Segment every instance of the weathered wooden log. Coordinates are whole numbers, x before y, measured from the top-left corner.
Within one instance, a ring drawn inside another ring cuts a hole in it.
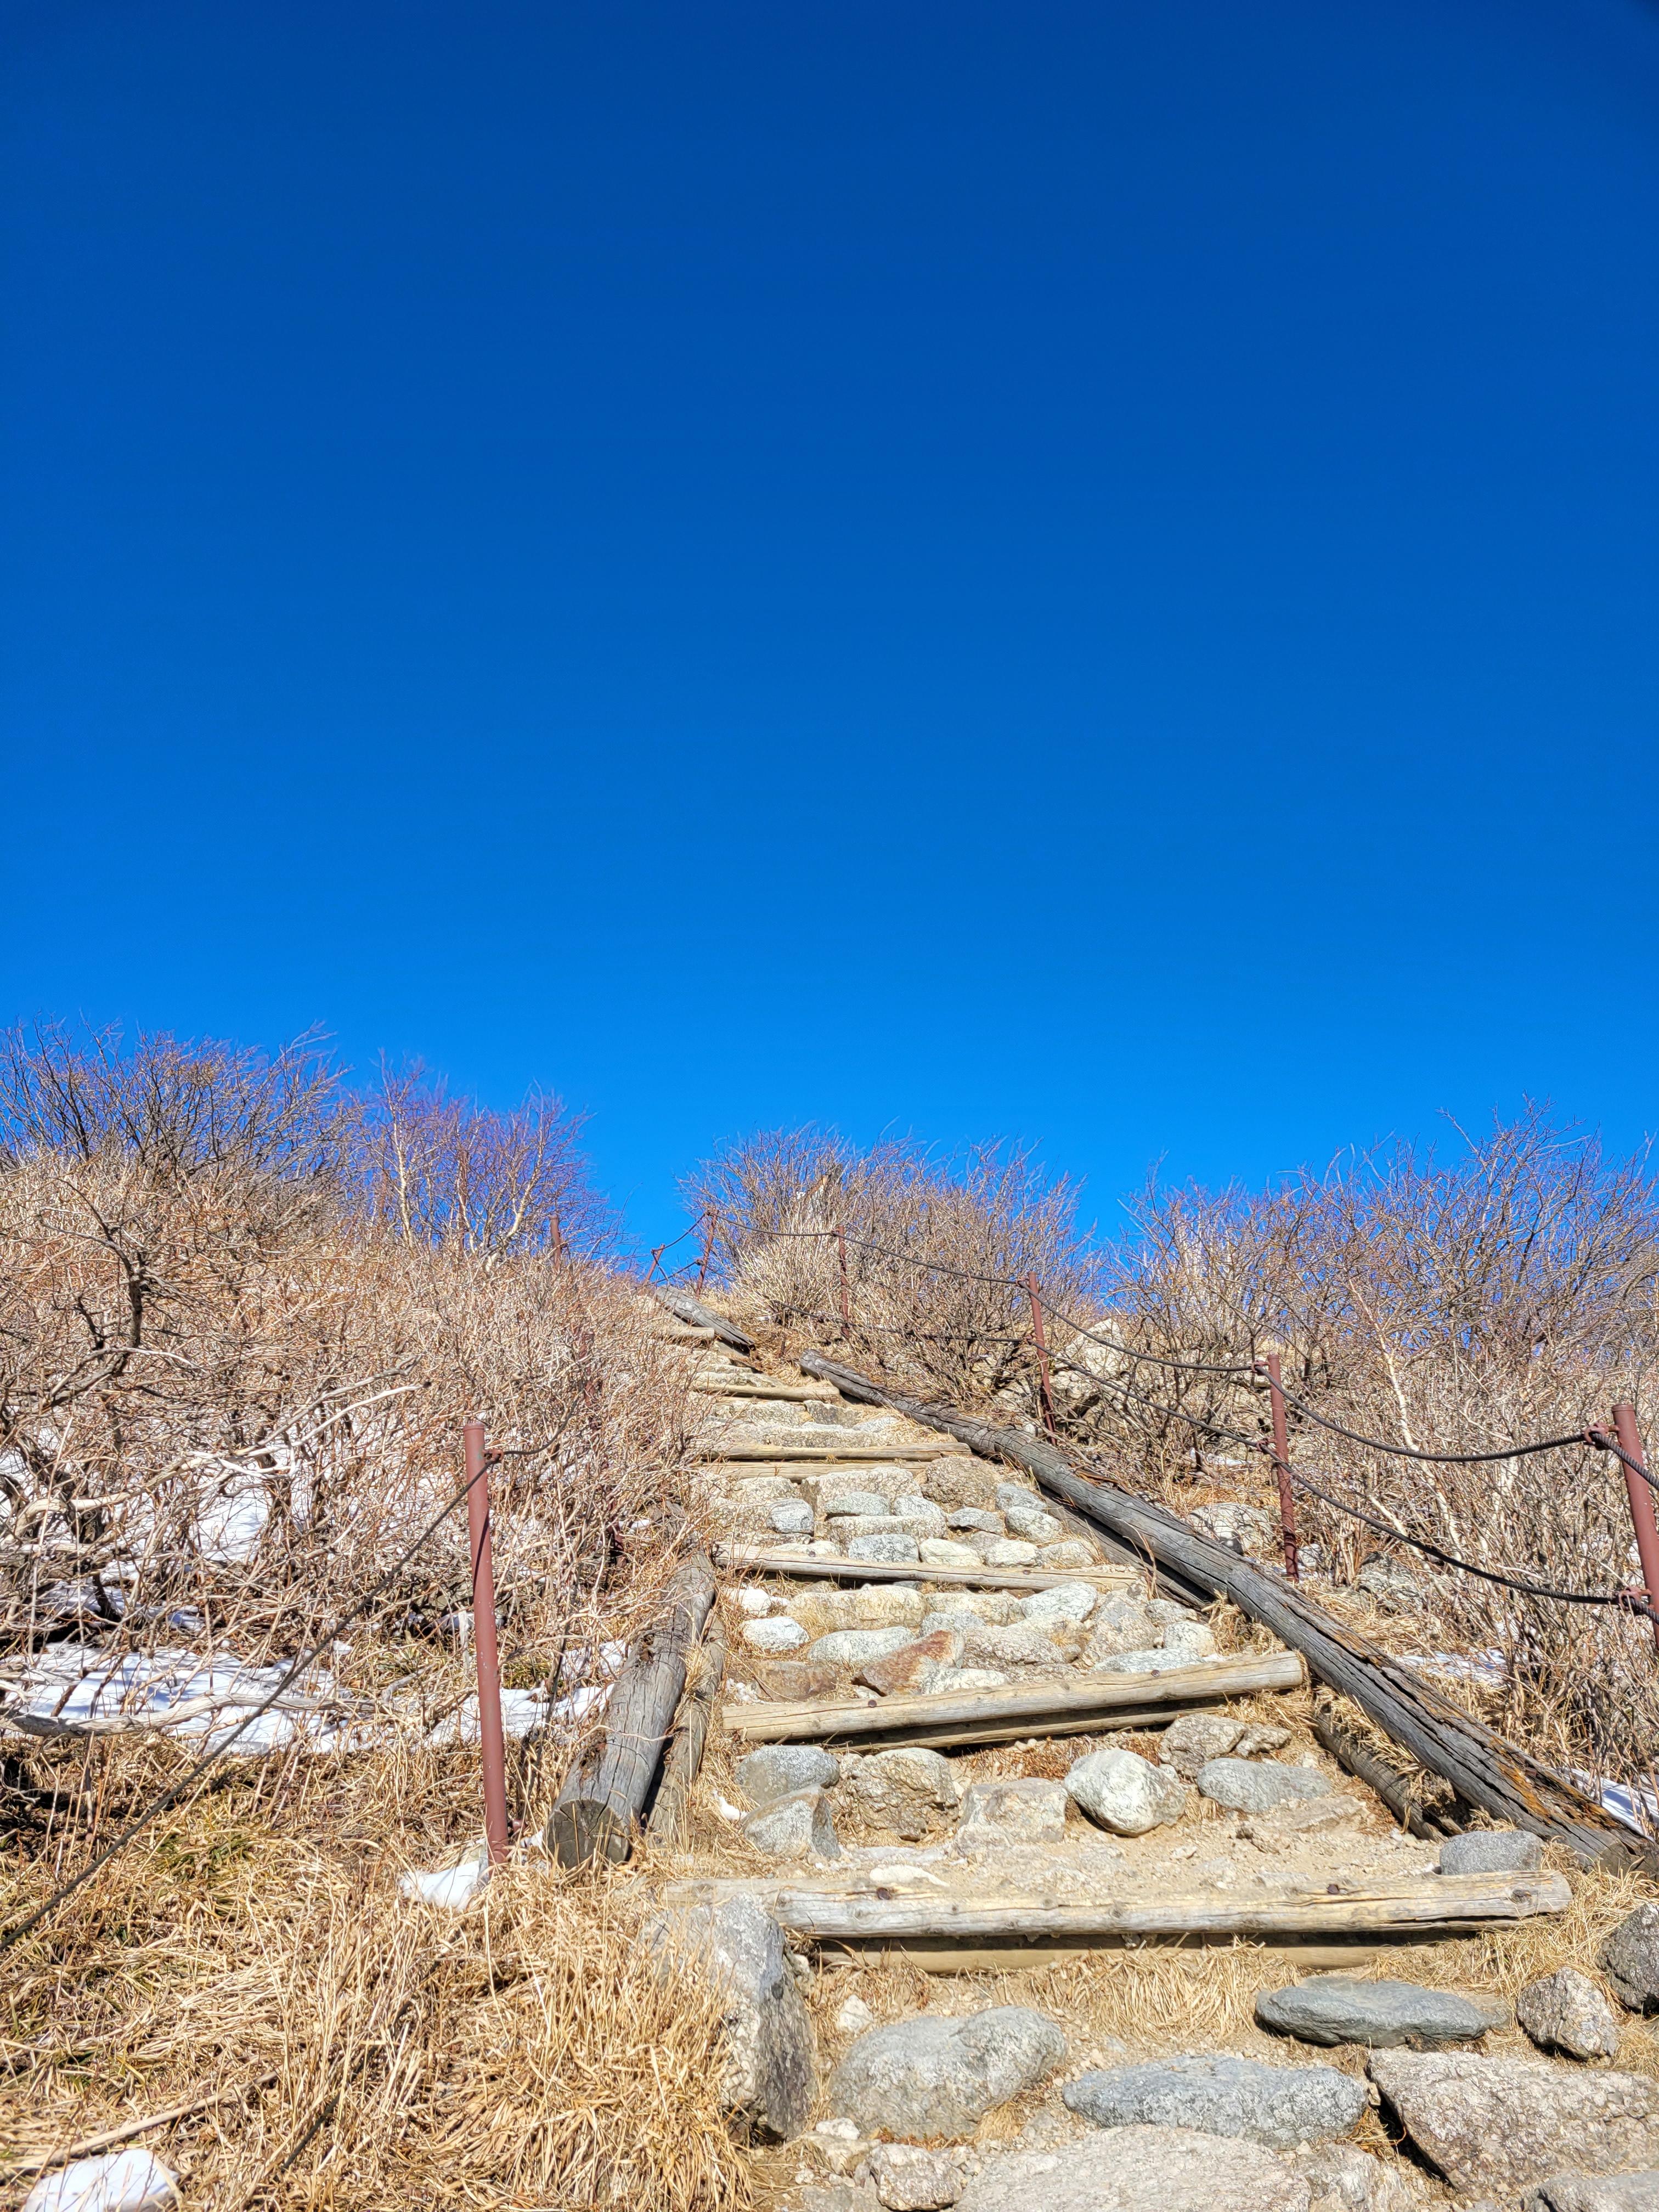
[[[669,1848],[678,1848],[684,1839],[690,1789],[701,1765],[708,1733],[724,1675],[726,1648],[724,1627],[717,1613],[711,1613],[695,1663],[695,1675],[683,1696],[663,1763],[656,1796],[647,1822],[647,1834]]]
[[[833,1382],[856,1402],[880,1404],[957,1437],[984,1455],[1013,1463],[1174,1579],[1207,1597],[1225,1596],[1306,1658],[1315,1674],[1358,1705],[1382,1731],[1487,1815],[1566,1845],[1583,1859],[1659,1872],[1659,1850],[1528,1752],[1501,1738],[1365,1638],[1330,1615],[1282,1577],[1203,1536],[1173,1514],[1102,1479],[1091,1481],[1047,1441],[971,1419],[951,1408],[923,1404],[811,1351],[800,1358],[803,1371]]]
[[[836,1702],[779,1701],[730,1706],[724,1714],[727,1732],[743,1742],[855,1741],[879,1737],[884,1746],[942,1738],[952,1742],[1008,1741],[1035,1735],[1086,1732],[1092,1727],[1112,1726],[1112,1715],[1134,1716],[1115,1725],[1158,1724],[1177,1711],[1266,1692],[1286,1692],[1304,1686],[1307,1672],[1298,1654],[1285,1651],[1245,1660],[1193,1664],[1152,1674],[1118,1675],[1102,1674],[1072,1680],[1049,1680],[1030,1687]]]
[[[612,1687],[602,1737],[574,1766],[562,1786],[548,1824],[549,1850],[564,1867],[580,1865],[596,1855],[615,1863],[628,1858],[635,1827],[657,1771],[665,1740],[685,1684],[689,1656],[714,1601],[714,1573],[706,1558],[699,1557],[684,1563],[669,1579],[662,1617],[635,1644]]]
[[[703,1451],[699,1456],[704,1464],[734,1463],[757,1462],[794,1465],[849,1463],[866,1464],[926,1461],[957,1456],[947,1445],[858,1446],[854,1443],[830,1445],[776,1443],[741,1440],[719,1443]]]
[[[1406,1778],[1372,1753],[1338,1723],[1328,1709],[1316,1707],[1310,1723],[1315,1738],[1337,1761],[1365,1784],[1411,1834],[1423,1840],[1441,1841],[1446,1834],[1459,1832],[1455,1822],[1433,1823],[1412,1800]]]
[[[1572,1901],[1570,1885],[1559,1873],[1422,1876],[1341,1891],[1289,1891],[1244,1898],[1216,1890],[1093,1900],[1060,1905],[1012,1895],[883,1897],[874,1893],[834,1893],[803,1888],[780,1892],[772,1908],[779,1924],[798,1942],[900,1942],[925,1940],[971,1946],[977,1941],[1013,1938],[1329,1938],[1410,1929],[1426,1936],[1564,1912]]]
[[[720,1340],[744,1354],[751,1354],[757,1349],[754,1340],[733,1324],[700,1303],[688,1293],[672,1285],[653,1284],[648,1286],[653,1296],[680,1321],[693,1328],[708,1330]]]
[[[1032,1593],[1079,1582],[1106,1590],[1133,1588],[1140,1579],[1138,1570],[1119,1565],[1060,1570],[940,1567],[924,1562],[912,1564],[825,1558],[726,1545],[714,1547],[715,1564],[733,1572],[778,1576],[789,1579],[929,1583]]]

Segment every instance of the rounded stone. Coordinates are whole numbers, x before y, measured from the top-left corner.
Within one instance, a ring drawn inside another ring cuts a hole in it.
[[[806,1632],[799,1623],[784,1615],[775,1615],[745,1621],[742,1632],[744,1642],[750,1648],[761,1652],[781,1653],[800,1648],[808,1641]]]
[[[1155,1766],[1135,1753],[1108,1747],[1090,1753],[1073,1764],[1065,1779],[1066,1790],[1091,1820],[1117,1834],[1137,1835],[1179,1819],[1186,1802],[1186,1790],[1169,1770]]]
[[[1191,2129],[1213,2136],[1243,2137],[1281,2149],[1349,2134],[1367,2106],[1365,2084],[1328,2066],[1278,2067],[1227,2055],[1193,2055],[1085,2074],[1066,2086],[1062,2094],[1066,2106],[1094,2125],[1108,2129],[1139,2125]]]
[[[1089,1619],[1098,1601],[1098,1594],[1091,1585],[1082,1583],[1069,1583],[1043,1589],[1018,1601],[1020,1613],[1027,1620],[1064,1619],[1079,1626]]]
[[[1474,2041],[1506,2016],[1502,2008],[1486,2008],[1456,1994],[1392,1979],[1367,1980],[1334,1973],[1310,1978],[1299,1984],[1258,1994],[1254,2011],[1261,2027],[1317,2045],[1357,2045],[1372,2048],[1406,2047],[1419,2049]]]
[[[1475,1831],[1448,1838],[1441,1846],[1438,1865],[1441,1874],[1456,1875],[1537,1871],[1542,1865],[1542,1842],[1535,1834],[1514,1828],[1486,1831]]]
[[[832,1788],[840,1778],[840,1761],[819,1746],[806,1744],[767,1745],[747,1754],[735,1767],[735,1781],[753,1806],[758,1807],[774,1800],[810,1788]]]
[[[772,1528],[778,1534],[811,1535],[814,1527],[814,1517],[811,1507],[803,1500],[786,1500],[771,1504],[769,1511]]]
[[[847,1555],[850,1559],[902,1564],[918,1564],[920,1560],[918,1544],[915,1537],[897,1533],[856,1535],[846,1546]]]
[[[854,1667],[887,1657],[913,1641],[912,1631],[901,1626],[830,1631],[810,1644],[809,1657],[829,1665]]]
[[[957,2140],[970,2135],[983,2115],[1045,2078],[1066,2055],[1066,2039],[1055,2022],[1028,2008],[1004,2005],[960,2018],[924,2017],[876,2027],[856,2039],[830,2081],[828,2100],[831,2111],[852,2117],[867,2135],[880,2131],[904,2141]]]

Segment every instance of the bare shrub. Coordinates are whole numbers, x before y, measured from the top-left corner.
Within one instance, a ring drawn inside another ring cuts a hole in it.
[[[738,1311],[797,1329],[824,1345],[841,1340],[841,1245],[835,1231],[844,1233],[852,1343],[929,1389],[958,1395],[1015,1395],[1023,1407],[1032,1368],[1030,1312],[1023,1279],[1035,1273],[1044,1294],[1062,1306],[1090,1302],[1096,1266],[1077,1218],[1079,1187],[1047,1173],[1027,1150],[993,1145],[939,1157],[909,1141],[889,1140],[862,1154],[834,1133],[809,1128],[759,1134],[735,1144],[685,1182],[686,1204],[694,1212],[713,1211],[721,1273]]]

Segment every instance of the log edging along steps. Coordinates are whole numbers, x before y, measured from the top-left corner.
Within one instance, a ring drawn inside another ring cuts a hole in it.
[[[1580,1859],[1659,1872],[1659,1850],[1527,1751],[1495,1734],[1289,1583],[1199,1533],[1169,1510],[1102,1479],[1080,1475],[1062,1451],[1040,1438],[981,1422],[951,1408],[916,1401],[814,1351],[799,1355],[802,1372],[832,1383],[854,1401],[881,1405],[967,1443],[979,1455],[1017,1466],[1176,1584],[1208,1600],[1225,1597],[1306,1659],[1313,1674],[1355,1702],[1382,1731],[1487,1815],[1569,1847]]]

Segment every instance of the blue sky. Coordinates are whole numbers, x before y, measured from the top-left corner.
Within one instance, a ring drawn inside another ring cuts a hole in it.
[[[949,1143],[1009,1134],[1083,1175],[1103,1218],[1146,1170],[1255,1180],[1352,1141],[1547,1097],[1628,1146],[1655,1126],[1655,735],[1659,716],[1659,9],[1634,0],[1164,0],[1164,5],[646,6],[27,4],[4,7],[0,702],[9,798],[0,1015],[56,1012],[270,1042],[320,1021],[354,1063],[413,1054],[499,1105],[539,1083],[588,1108],[600,1176],[651,1240],[678,1228],[675,1176],[726,1135],[807,1118]]]

